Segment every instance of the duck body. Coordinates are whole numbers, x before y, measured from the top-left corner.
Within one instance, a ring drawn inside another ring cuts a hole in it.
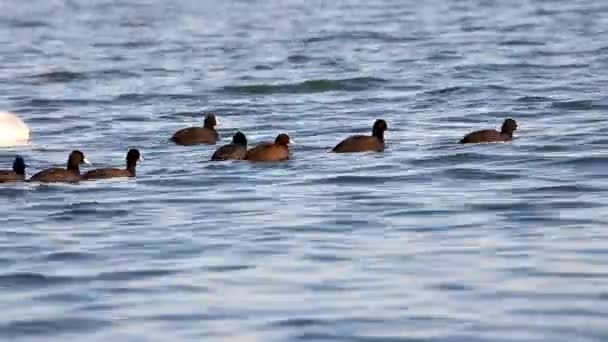
[[[290,139],[287,134],[281,134],[276,138],[274,143],[268,142],[259,144],[259,145],[247,151],[245,159],[254,162],[275,162],[282,161],[290,159],[289,152],[289,147]]]
[[[0,170],[0,183],[9,183],[23,181],[25,178],[25,163],[22,157],[17,156],[14,161],[12,170]]]
[[[25,177],[24,175],[21,175],[9,170],[0,170],[0,183],[9,183],[23,181]]]
[[[513,133],[517,130],[518,126],[515,120],[509,118],[504,120],[500,131],[492,129],[487,129],[475,131],[468,134],[463,137],[459,142],[460,144],[475,143],[505,142],[513,140]]]
[[[382,152],[385,148],[384,133],[388,128],[386,121],[378,118],[374,123],[371,136],[363,135],[354,135],[347,138],[342,141],[333,148],[331,152],[340,153],[372,152]]]
[[[203,144],[215,144],[219,138],[219,134],[216,130],[217,120],[215,115],[210,113],[205,116],[203,127],[192,127],[181,129],[174,133],[170,140],[179,145],[188,146]]]
[[[232,143],[225,145],[221,147],[215,151],[211,158],[212,161],[235,160],[240,160],[245,159],[247,152],[247,140],[244,134],[238,131],[233,137]]]
[[[37,173],[30,178],[30,182],[36,182],[49,183],[62,182],[73,183],[81,181],[80,173],[75,170],[70,170],[63,168],[50,168]]]
[[[345,139],[333,148],[331,152],[342,153],[349,153],[364,152],[369,151],[380,152],[384,151],[385,147],[385,143],[381,140],[376,137],[372,136],[359,135],[355,135]]]
[[[514,138],[506,134],[502,134],[502,133],[496,130],[490,129],[481,130],[472,132],[466,135],[461,139],[460,143],[464,144],[469,143],[497,142],[508,141],[512,140]]]
[[[185,146],[189,146],[201,144],[215,144],[219,137],[219,133],[213,129],[202,127],[190,127],[179,130],[171,137],[171,141],[179,145]]]
[[[92,170],[83,174],[82,177],[83,180],[104,179],[112,178],[125,177],[135,177],[135,172],[130,171],[130,170],[114,168],[101,168],[99,169]]]
[[[125,159],[126,161],[126,169],[112,168],[102,168],[91,170],[83,174],[81,178],[84,180],[107,179],[112,178],[136,177],[136,166],[138,161],[142,160],[140,153],[137,149],[130,149],[127,154]]]
[[[82,152],[75,150],[69,156],[67,166],[66,168],[50,168],[37,173],[28,180],[32,182],[53,183],[59,182],[74,183],[79,182],[81,178],[79,166],[82,164],[87,164],[89,163]]]
[[[229,144],[223,146],[215,152],[212,156],[211,161],[237,160],[244,160],[247,154],[247,150],[246,146],[234,144]]]

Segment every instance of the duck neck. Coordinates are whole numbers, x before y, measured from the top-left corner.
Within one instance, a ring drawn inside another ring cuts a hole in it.
[[[136,172],[136,161],[127,161],[126,168],[126,170],[134,176],[135,176]]]
[[[13,166],[13,172],[18,175],[23,176],[25,175],[25,167],[24,165],[20,165],[16,163]]]
[[[381,141],[384,142],[384,131],[379,129],[374,128],[372,133],[372,137],[373,136],[377,138]]]
[[[502,129],[501,132],[501,134],[506,136],[510,138],[514,137],[513,136],[513,131],[508,129]]]
[[[77,174],[80,174],[79,165],[76,163],[72,163],[74,162],[69,161],[67,166],[67,170],[71,171]]]

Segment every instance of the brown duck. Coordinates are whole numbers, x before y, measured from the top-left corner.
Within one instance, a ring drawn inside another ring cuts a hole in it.
[[[378,118],[374,123],[371,136],[361,135],[354,135],[347,138],[333,148],[332,152],[342,153],[364,152],[371,151],[382,152],[385,148],[384,133],[388,128],[386,121]]]
[[[21,156],[16,156],[11,170],[0,170],[0,183],[8,183],[22,181],[25,179],[25,172],[26,166],[24,160]]]
[[[217,125],[216,115],[210,113],[205,116],[203,127],[191,127],[178,130],[170,139],[170,140],[179,145],[190,146],[200,144],[215,144],[219,137],[219,135],[215,128]]]
[[[239,131],[233,136],[232,143],[223,146],[218,149],[214,153],[211,158],[212,161],[235,160],[240,160],[244,159],[247,153],[247,138],[243,133]]]
[[[138,149],[130,149],[126,156],[126,169],[112,168],[104,168],[96,169],[89,171],[82,175],[82,180],[89,180],[102,179],[122,177],[136,177],[136,168],[137,162],[143,160]]]
[[[81,179],[79,166],[82,164],[90,164],[81,151],[75,150],[70,153],[66,168],[50,168],[42,171],[32,176],[28,181],[50,183],[54,182],[77,182]]]
[[[509,118],[504,121],[500,132],[496,130],[490,129],[475,131],[464,136],[465,137],[459,141],[463,144],[468,143],[498,142],[509,141],[513,139],[513,135],[514,131],[518,128],[516,121],[510,118]]]
[[[286,134],[279,134],[275,139],[274,143],[269,142],[263,143],[247,151],[245,159],[254,162],[271,162],[287,160],[289,159],[289,145],[291,141],[289,136]]]

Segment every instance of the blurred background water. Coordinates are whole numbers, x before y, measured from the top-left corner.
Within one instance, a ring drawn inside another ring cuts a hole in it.
[[[599,0],[489,1],[318,0],[164,1],[156,0],[0,1],[0,108],[19,113],[32,128],[32,146],[0,150],[1,168],[9,168],[16,152],[26,156],[31,174],[49,166],[64,165],[70,149],[82,149],[96,166],[123,165],[127,148],[139,147],[145,157],[136,180],[50,186],[0,185],[0,341],[86,340],[107,341],[608,341],[608,159],[605,154],[608,139],[608,3]],[[254,145],[285,131],[297,140],[292,161],[273,165],[207,162],[215,146],[178,147],[166,141],[176,129],[201,123],[205,111],[218,112],[223,144],[240,128]],[[376,117],[388,120],[387,151],[380,154],[336,155],[325,152],[351,133],[369,133]],[[454,143],[470,130],[499,127],[505,117],[518,119],[520,128],[513,143],[463,146]]]

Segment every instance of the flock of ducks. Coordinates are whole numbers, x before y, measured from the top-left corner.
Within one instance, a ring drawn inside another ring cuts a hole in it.
[[[25,173],[26,165],[23,157],[17,155],[14,161],[12,170],[0,170],[0,183],[6,183],[22,181],[48,183],[61,182],[74,183],[85,180],[91,180],[121,177],[136,177],[136,163],[143,159],[138,149],[129,149],[126,158],[126,168],[103,168],[91,170],[81,175],[80,165],[89,163],[83,153],[77,150],[70,152],[66,168],[50,168],[34,174],[30,179],[26,181]],[[253,162],[276,162],[290,159],[289,147],[291,140],[287,134],[279,134],[273,142],[266,142],[249,149],[246,136],[239,130],[233,137],[232,142],[217,149],[211,157],[211,161],[236,160],[247,160]],[[382,152],[385,148],[384,132],[389,129],[385,120],[379,119],[374,122],[371,135],[353,135],[343,140],[331,150],[336,153],[375,152]],[[217,123],[216,115],[210,113],[205,116],[203,127],[190,127],[179,130],[169,139],[176,144],[186,146],[205,144],[216,144],[219,139],[219,135],[216,129]],[[460,143],[476,143],[509,141],[513,139],[513,134],[517,127],[517,123],[512,119],[506,119],[500,131],[490,129],[475,131],[464,136]]]

